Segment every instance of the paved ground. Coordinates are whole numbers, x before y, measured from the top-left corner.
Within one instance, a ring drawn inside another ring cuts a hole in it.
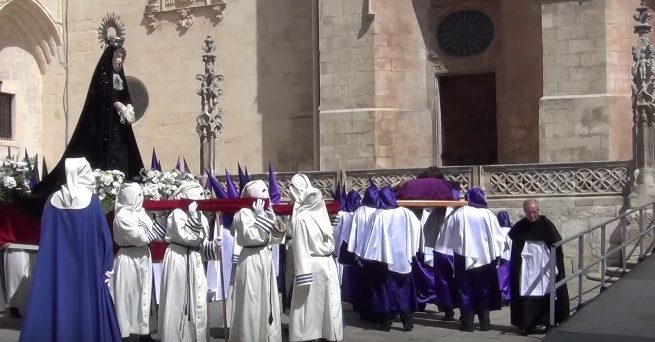
[[[504,308],[501,312],[492,312],[492,330],[485,332],[476,331],[472,333],[458,331],[458,322],[444,322],[440,321],[441,313],[436,313],[436,307],[428,307],[428,312],[417,313],[415,317],[415,329],[409,333],[401,330],[402,326],[398,321],[394,322],[391,332],[376,331],[375,326],[359,321],[355,312],[351,310],[349,306],[344,305],[344,311],[346,319],[345,336],[344,341],[363,342],[400,341],[428,341],[457,342],[490,341],[540,341],[544,335],[535,335],[526,337],[517,335],[514,330],[509,324],[509,308]],[[20,325],[20,320],[9,318],[3,315],[0,319],[0,342],[13,342],[18,340]],[[212,304],[210,315],[212,329],[210,341],[223,341],[223,329],[217,327],[223,325],[217,322],[220,318],[221,306]]]
[[[580,342],[591,341],[595,342],[616,341],[626,342],[649,341],[655,341],[655,257],[651,256],[636,266],[626,275],[600,296],[583,307],[576,315],[546,336],[545,342]]]
[[[445,322],[441,321],[442,314],[437,312],[436,307],[428,306],[427,311],[415,314],[414,330],[410,332],[403,332],[401,323],[396,320],[390,332],[381,332],[373,325],[359,321],[358,317],[348,304],[344,304],[344,314],[346,326],[344,332],[344,341],[353,342],[372,342],[395,341],[412,342],[417,341],[462,342],[487,341],[541,341],[545,335],[520,336],[510,324],[509,319],[510,312],[508,306],[491,314],[492,326],[492,331],[459,332],[458,327],[458,322]],[[20,320],[8,317],[5,313],[0,313],[0,342],[14,342],[18,340],[20,325]],[[222,308],[220,303],[210,304],[210,341],[224,341],[221,316]],[[583,301],[587,301],[598,294],[598,282],[585,281],[583,287]],[[569,290],[572,301],[572,308],[575,307],[577,292],[577,283],[572,281],[569,285]],[[653,312],[652,305],[652,299],[649,306]]]

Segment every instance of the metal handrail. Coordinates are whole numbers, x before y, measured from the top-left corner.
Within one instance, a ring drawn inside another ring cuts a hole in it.
[[[582,304],[582,283],[585,272],[600,262],[600,268],[601,290],[605,289],[605,277],[607,266],[606,258],[620,250],[622,251],[621,259],[623,272],[626,272],[627,266],[627,260],[626,247],[638,240],[638,244],[634,246],[630,253],[631,255],[639,246],[639,261],[643,258],[644,253],[643,242],[643,237],[655,229],[655,216],[653,216],[647,226],[648,227],[644,227],[644,211],[649,207],[655,215],[655,202],[654,202],[629,210],[618,216],[554,243],[550,247],[550,253],[549,268],[550,272],[549,287],[550,306],[549,319],[549,325],[555,326],[555,308],[556,290],[563,286],[572,279],[578,277],[578,283],[577,308],[580,308]],[[578,239],[578,265],[577,270],[559,281],[555,279],[556,269],[556,249],[566,243]],[[584,259],[584,236],[599,229],[601,232],[601,257],[585,266]],[[606,250],[606,233],[607,225],[620,220],[621,238],[622,244],[609,250]],[[626,228],[627,230],[626,218],[638,211],[638,216],[639,232],[638,236],[626,242]]]

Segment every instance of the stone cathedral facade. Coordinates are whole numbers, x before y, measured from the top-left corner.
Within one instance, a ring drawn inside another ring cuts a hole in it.
[[[216,170],[234,170],[238,161],[254,173],[264,170],[270,161],[278,171],[401,168],[447,165],[541,163],[632,159],[631,50],[635,42],[633,15],[639,0],[136,0],[0,0],[0,150],[39,152],[51,167],[60,157],[84,103],[92,73],[102,51],[97,39],[99,23],[110,12],[120,17],[125,28],[127,57],[124,65],[134,103],[142,111],[133,127],[146,165],[154,146],[165,168],[173,166],[178,156],[184,156],[195,173],[199,172],[199,141],[195,122],[202,109],[197,74],[203,74],[203,41],[210,35],[215,43],[215,73],[223,75],[219,103],[222,113],[222,129],[216,141]],[[652,9],[655,2],[645,1]]]

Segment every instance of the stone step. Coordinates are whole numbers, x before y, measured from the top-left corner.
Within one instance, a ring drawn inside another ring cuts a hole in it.
[[[601,276],[600,272],[591,272],[587,273],[586,278],[589,280],[601,282]],[[610,276],[606,275],[605,278],[605,282],[608,283],[613,283],[617,281],[622,277],[618,276]]]

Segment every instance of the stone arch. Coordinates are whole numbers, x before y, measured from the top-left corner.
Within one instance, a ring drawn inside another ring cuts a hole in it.
[[[56,58],[57,52],[57,48],[61,43],[61,36],[54,19],[45,7],[37,0],[0,0],[0,21],[15,27],[19,35],[18,39],[22,41],[31,48],[31,52],[36,60],[40,70],[41,74],[45,74],[47,67],[52,60]]]

